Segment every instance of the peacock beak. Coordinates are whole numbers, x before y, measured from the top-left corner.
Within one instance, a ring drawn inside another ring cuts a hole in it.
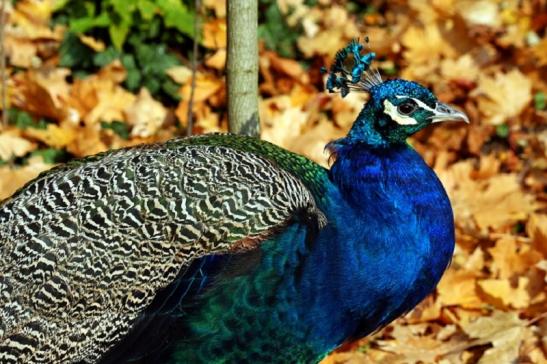
[[[468,116],[464,113],[446,104],[439,102],[437,102],[434,112],[434,115],[430,117],[433,123],[441,122],[446,121],[463,121],[466,123],[470,123]]]

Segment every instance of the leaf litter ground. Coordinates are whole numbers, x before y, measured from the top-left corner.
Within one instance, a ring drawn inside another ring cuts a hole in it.
[[[264,0],[260,58],[260,113],[263,138],[327,165],[324,144],[345,134],[367,97],[361,94],[350,94],[346,99],[324,93],[320,67],[329,64],[337,50],[354,37],[368,35],[384,77],[398,76],[422,82],[432,88],[442,101],[459,105],[472,118],[471,126],[443,125],[420,133],[410,141],[438,173],[451,198],[456,218],[457,246],[453,261],[436,291],[410,313],[369,338],[345,345],[322,363],[547,363],[547,197],[546,192],[547,172],[547,9],[544,1],[448,0],[371,1],[365,6],[347,1]],[[149,88],[168,91],[178,84],[178,103],[167,103],[146,88],[134,89],[140,74],[130,59],[99,58],[100,69],[84,76],[62,65],[62,45],[67,29],[51,22],[56,2],[23,0],[8,8],[5,45],[8,57],[7,88],[10,123],[0,130],[0,198],[5,198],[39,173],[72,157],[81,157],[114,148],[165,140],[185,134],[191,71],[184,61],[178,66],[173,58],[163,60],[162,84]],[[226,53],[226,11],[223,0],[205,0],[203,13],[202,62],[198,70],[192,111],[195,119],[193,133],[226,131],[225,79],[223,75]],[[92,55],[105,51],[104,41],[82,33],[74,39]],[[186,50],[179,50],[180,59],[189,59]],[[152,49],[143,50],[153,61]],[[157,79],[153,73],[147,82]]]

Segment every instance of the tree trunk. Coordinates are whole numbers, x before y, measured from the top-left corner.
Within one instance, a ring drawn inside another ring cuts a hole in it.
[[[254,136],[259,136],[258,95],[258,44],[257,39],[258,17],[258,0],[227,0],[227,30],[228,36],[227,53],[228,119],[230,132]]]

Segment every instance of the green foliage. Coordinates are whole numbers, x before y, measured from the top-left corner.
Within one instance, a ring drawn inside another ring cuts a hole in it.
[[[122,139],[127,140],[129,139],[129,128],[127,124],[121,121],[114,121],[110,122],[101,122],[101,128],[104,129],[109,129],[122,138]]]
[[[279,53],[281,56],[289,58],[295,58],[297,53],[296,42],[302,30],[291,27],[286,23],[285,16],[281,13],[276,0],[261,0],[259,4],[264,10],[259,11],[259,18],[258,35],[265,43],[266,47]]]
[[[84,33],[101,28],[107,31],[111,42],[117,50],[122,50],[130,32],[139,31],[142,24],[152,21],[156,17],[160,20],[165,28],[170,28],[189,36],[193,36],[193,29],[194,15],[181,0],[136,0],[132,1],[120,0],[104,0],[99,2],[92,0],[81,0],[77,1],[67,1],[57,8],[56,22],[67,24],[71,32],[78,33]]]
[[[127,76],[125,82],[125,87],[131,91],[136,91],[141,87],[145,87],[154,95],[165,95],[177,102],[179,98],[178,91],[179,85],[174,82],[165,72],[168,68],[181,64],[178,59],[172,52],[169,52],[165,44],[156,44],[142,43],[138,37],[130,36],[128,43],[134,52],[130,53],[123,53],[118,51],[113,47],[109,47],[103,52],[96,54],[93,58],[93,64],[98,67],[102,67],[110,63],[115,59],[119,59],[127,71]]]
[[[42,129],[46,129],[48,124],[46,120],[42,118],[37,120],[28,113],[18,109],[12,108],[8,110],[8,117],[9,123],[21,129],[31,128]]]
[[[547,108],[547,99],[545,93],[541,92],[537,92],[534,96],[534,105],[536,110],[543,110]]]
[[[46,148],[44,149],[39,149],[31,152],[30,156],[40,156],[43,158],[44,162],[49,164],[62,163],[68,161],[73,157],[67,151],[63,149]]]
[[[496,135],[501,138],[504,139],[506,139],[509,135],[509,126],[506,124],[501,124],[497,126],[496,127]]]
[[[179,57],[171,50],[177,47],[185,48],[185,43],[189,43],[189,36],[193,36],[194,14],[181,0],[138,0],[134,1],[116,0],[107,0],[100,2],[89,0],[68,1],[59,7],[55,15],[54,22],[68,25],[69,30],[66,34],[60,48],[60,65],[71,68],[78,78],[94,72],[118,58],[127,70],[127,76],[124,86],[131,91],[136,91],[142,87],[146,87],[152,95],[167,103],[179,101],[178,89],[179,85],[166,75],[165,70],[180,64]],[[104,51],[97,53],[80,41],[79,33],[84,33],[101,40],[108,45]]]

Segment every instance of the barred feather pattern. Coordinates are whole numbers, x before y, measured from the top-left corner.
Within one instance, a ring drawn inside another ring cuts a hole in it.
[[[249,241],[259,241],[286,224],[297,211],[302,211],[322,225],[323,218],[311,194],[301,181],[265,157],[227,147],[172,143],[119,150],[56,169],[38,178],[0,206],[0,363],[95,362],[128,332],[138,316],[153,299],[157,291],[166,286],[194,259],[207,254],[249,248]]]

